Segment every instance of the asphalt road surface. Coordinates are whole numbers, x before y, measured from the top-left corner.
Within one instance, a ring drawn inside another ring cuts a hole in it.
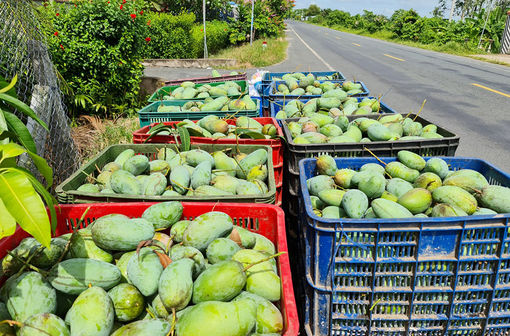
[[[469,156],[485,159],[506,171],[510,172],[510,67],[498,65],[459,56],[449,55],[351,34],[300,22],[288,21],[287,37],[289,41],[288,57],[284,62],[264,69],[271,71],[340,71],[349,79],[355,79],[364,82],[373,96],[384,95],[381,100],[398,112],[404,114],[418,111],[424,99],[428,100],[421,116],[458,134],[462,138],[456,156]],[[172,79],[187,77],[209,76],[211,70],[203,69],[191,69],[147,68],[146,75]],[[247,74],[251,75],[255,70],[249,70]]]

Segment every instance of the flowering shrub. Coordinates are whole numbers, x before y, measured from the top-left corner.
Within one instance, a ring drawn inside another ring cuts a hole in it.
[[[208,50],[209,54],[215,53],[229,46],[230,45],[229,36],[229,26],[226,22],[220,21],[214,20],[216,21],[207,22],[206,29],[206,34]],[[193,27],[192,33],[193,47],[193,57],[197,58],[201,58],[204,56],[203,29],[203,24],[198,24]]]
[[[113,113],[126,110],[127,107],[135,108],[138,101],[139,82],[143,72],[142,53],[146,45],[151,42],[144,13],[144,2],[140,0],[92,0],[88,1],[75,1],[74,6],[64,5],[44,5],[41,10],[48,20],[48,43],[54,64],[71,90],[64,90],[67,94],[70,109],[73,114],[94,112],[99,113]],[[73,104],[77,97],[88,97],[80,104]]]

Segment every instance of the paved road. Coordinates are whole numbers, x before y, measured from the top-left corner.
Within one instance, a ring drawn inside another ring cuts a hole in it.
[[[341,32],[300,22],[290,21],[288,25],[287,37],[290,42],[287,60],[279,64],[266,68],[271,71],[318,71],[339,70],[349,79],[363,80],[374,96],[383,95],[383,101],[400,113],[417,112],[423,100],[427,100],[422,116],[449,129],[461,137],[461,143],[456,155],[479,157],[488,160],[506,171],[510,171],[510,67],[492,64],[468,58],[439,53]],[[211,70],[201,69],[159,69],[146,70],[146,75],[157,75],[165,78],[177,78],[208,75]],[[250,69],[249,76],[255,71]],[[183,77],[183,72],[189,75]]]

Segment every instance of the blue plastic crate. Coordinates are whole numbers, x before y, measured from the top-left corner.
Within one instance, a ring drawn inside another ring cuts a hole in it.
[[[307,287],[307,302],[305,324],[313,335],[503,335],[510,334],[510,214],[440,218],[370,219],[324,219],[313,214],[306,183],[307,179],[316,175],[316,159],[305,159],[300,161],[300,180],[301,184],[300,225],[304,238]],[[473,169],[484,175],[490,183],[510,187],[510,175],[483,160],[472,158],[459,158],[443,157],[452,170]],[[335,158],[338,167],[358,170],[365,163],[379,163],[375,158]],[[384,163],[393,162],[395,158],[383,157]]]
[[[319,98],[323,95],[313,95],[309,94],[299,95],[292,95],[288,94],[288,95],[277,93],[277,88],[279,84],[285,84],[285,81],[272,81],[270,85],[269,90],[267,97],[269,97],[269,101],[283,100],[302,99],[306,99]],[[352,97],[364,97],[368,96],[370,92],[363,82],[355,81],[354,83],[361,84],[362,88],[361,87],[362,92],[354,95],[349,95]],[[328,82],[337,83],[342,83],[345,81],[338,81],[332,80]],[[319,81],[321,84],[327,81]]]

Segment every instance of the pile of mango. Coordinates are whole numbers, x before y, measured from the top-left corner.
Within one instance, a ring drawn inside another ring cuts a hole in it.
[[[223,151],[217,151],[211,154],[201,149],[195,149],[178,153],[168,146],[157,153],[157,159],[151,161],[146,155],[135,155],[134,149],[127,149],[118,155],[114,161],[105,165],[93,182],[81,185],[77,190],[89,193],[162,196],[252,195],[262,195],[268,192],[268,182],[267,151],[261,148],[256,150],[249,154],[241,153],[230,157]]]
[[[175,113],[180,112],[189,112],[212,111],[232,111],[253,110],[257,110],[257,103],[248,96],[244,96],[237,99],[230,99],[225,96],[221,96],[214,99],[210,97],[206,98],[202,101],[189,101],[182,105],[166,105],[162,103],[158,107],[157,112]]]
[[[339,80],[338,75],[317,76],[317,78],[314,74],[310,73],[306,74],[299,72],[293,72],[295,73],[290,73],[286,74],[281,77],[276,77],[278,76],[272,77],[271,81],[272,80],[275,81],[286,80],[290,78],[295,78],[293,79],[299,80],[307,78],[312,78],[315,80],[320,80],[318,81],[327,80]]]
[[[282,314],[273,303],[280,300],[281,281],[277,273],[274,244],[265,237],[234,225],[231,216],[217,211],[205,213],[192,220],[181,220],[183,209],[181,202],[166,202],[151,206],[138,218],[133,219],[120,214],[110,214],[97,219],[87,227],[52,239],[50,248],[43,247],[34,238],[26,238],[1,261],[2,272],[9,277],[0,290],[0,319],[16,321],[14,326],[0,324],[0,335],[39,336],[165,336],[169,335],[186,336],[211,335],[221,336],[280,335],[283,328]]]
[[[216,139],[236,139],[246,136],[257,139],[270,139],[277,135],[278,129],[272,124],[261,125],[256,119],[244,116],[235,119],[235,125],[228,124],[225,120],[213,115],[209,115],[196,122],[186,119],[176,125],[178,127],[182,127],[187,129],[191,136],[195,136]],[[173,130],[169,127],[152,127],[147,134],[170,135]]]
[[[209,97],[232,96],[237,96],[242,95],[243,91],[240,85],[235,82],[231,81],[227,81],[223,84],[217,85],[205,84],[201,84],[198,86],[194,83],[190,81],[187,81],[180,84],[180,86],[174,89],[167,95],[163,96],[163,100],[182,100],[198,98],[204,99]]]
[[[339,82],[325,81],[319,81],[314,79],[313,75],[310,74],[298,80],[293,77],[288,77],[283,81],[286,83],[276,82],[275,90],[271,93],[282,95],[295,95],[299,96],[304,95],[323,95],[323,97],[340,97],[359,94],[364,92],[361,84],[350,81]]]
[[[307,180],[307,185],[314,213],[325,218],[353,218],[357,219],[427,217],[449,217],[475,215],[493,215],[510,212],[510,188],[490,184],[484,176],[475,170],[467,169],[451,170],[446,162],[440,158],[431,158],[426,160],[411,151],[399,151],[398,160],[385,164],[366,163],[359,171],[348,169],[338,169],[335,160],[329,155],[320,156],[317,160],[317,175]]]
[[[294,144],[350,143],[363,143],[375,141],[383,141],[439,139],[444,137],[437,133],[437,126],[433,124],[429,124],[424,126],[419,122],[407,117],[405,118],[400,114],[393,114],[384,116],[378,119],[371,119],[364,117],[357,118],[349,122],[347,116],[338,116],[334,118],[328,115],[317,113],[312,113],[307,117],[301,118],[297,121],[290,122],[285,126],[289,128]]]
[[[304,117],[309,117],[311,114],[316,113],[324,114],[333,118],[340,116],[355,115],[365,115],[375,113],[379,113],[380,109],[380,102],[375,98],[364,98],[359,102],[357,98],[351,97],[344,100],[334,97],[328,98],[314,98],[305,103],[299,100],[291,100],[276,114],[275,118],[280,119]]]

